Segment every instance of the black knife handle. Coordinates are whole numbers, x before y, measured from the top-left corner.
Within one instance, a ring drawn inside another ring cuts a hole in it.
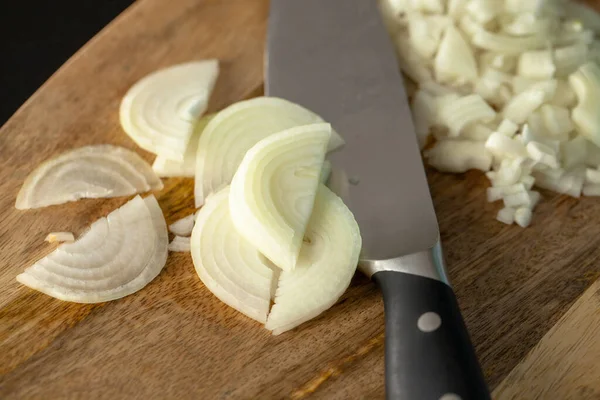
[[[425,277],[397,271],[378,271],[372,277],[381,289],[383,294],[386,325],[385,340],[386,399],[391,400],[484,400],[491,398],[480,368],[455,296],[450,286],[440,281]]]

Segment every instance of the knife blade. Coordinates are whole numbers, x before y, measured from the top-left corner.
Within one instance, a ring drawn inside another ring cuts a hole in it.
[[[343,149],[330,155],[333,168],[341,170],[350,182],[343,197],[358,222],[363,240],[363,249],[359,267],[382,288],[386,320],[386,397],[390,399],[488,399],[489,394],[455,298],[446,276],[439,238],[439,230],[419,150],[406,95],[392,43],[383,25],[376,0],[271,0],[265,66],[265,89],[267,95],[285,98],[318,113],[335,128],[347,142]]]

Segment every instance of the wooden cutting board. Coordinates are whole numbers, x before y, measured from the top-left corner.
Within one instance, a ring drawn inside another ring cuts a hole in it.
[[[272,336],[258,324],[222,304],[204,288],[195,274],[189,254],[171,254],[163,273],[139,293],[116,301],[92,306],[61,302],[18,285],[14,276],[54,248],[42,240],[49,231],[65,230],[80,233],[93,222],[129,199],[87,200],[25,212],[13,208],[18,189],[29,172],[42,161],[71,148],[89,144],[109,143],[134,149],[151,162],[153,156],[136,147],[118,126],[118,102],[133,83],[156,68],[194,59],[219,58],[222,72],[210,107],[214,112],[235,101],[262,94],[262,65],[268,2],[264,0],[142,0],[134,4],[67,62],[0,130],[0,399],[121,398],[268,399],[273,398],[362,399],[383,398],[383,309],[379,291],[359,273],[340,302],[322,316],[282,336]],[[429,171],[429,179],[438,216],[450,275],[489,384],[498,399],[597,399],[600,395],[600,346],[595,334],[600,325],[598,289],[600,272],[600,200],[596,198],[573,199],[544,192],[532,226],[525,230],[493,221],[498,205],[485,202],[486,179],[479,173],[445,175]],[[193,211],[192,179],[165,179],[165,189],[156,195],[169,223]]]

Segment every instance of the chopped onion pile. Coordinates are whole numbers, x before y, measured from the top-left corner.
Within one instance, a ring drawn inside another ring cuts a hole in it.
[[[419,142],[430,165],[442,172],[462,173],[470,169],[484,170],[491,183],[488,193],[488,201],[502,201],[504,206],[497,214],[498,221],[527,227],[532,219],[532,211],[541,197],[532,187],[550,190],[575,197],[600,195],[600,116],[597,109],[600,105],[600,41],[596,36],[600,31],[600,16],[582,4],[557,0],[447,0],[381,0],[383,16],[396,47],[401,70],[419,86],[412,99],[413,119]],[[433,134],[436,142],[431,146],[430,138]]]
[[[60,245],[56,250],[27,269],[16,278],[19,282],[34,289],[61,300],[82,303],[97,303],[121,298],[140,290],[158,275],[166,263],[168,240],[166,224],[161,210],[154,196],[150,195],[144,199],[137,196],[121,207],[93,223],[88,231],[75,242]]]
[[[229,184],[247,151],[259,141],[275,133],[297,126],[324,122],[320,116],[298,105],[282,99],[270,97],[260,97],[231,105],[217,114],[208,124],[200,137],[196,158],[195,193],[196,207],[200,207],[204,202],[207,196]],[[337,133],[332,132],[328,150],[333,150],[343,145],[344,141]]]
[[[109,145],[94,145],[80,148],[67,152],[43,163],[28,176],[18,194],[15,206],[18,209],[25,209],[36,208],[65,203],[83,198],[104,198],[126,196],[153,190],[160,190],[164,187],[161,181],[146,162],[134,152],[120,147]]]
[[[69,232],[51,232],[46,236],[45,241],[50,242],[48,243],[63,242],[73,242],[75,239],[73,233]]]
[[[197,120],[206,110],[210,96],[218,75],[219,69],[217,60],[206,60],[185,63],[156,71],[146,76],[131,87],[121,102],[120,111],[120,120],[123,130],[142,148],[166,159],[183,162],[187,148]]]
[[[157,175],[161,177],[195,177],[196,159],[196,155],[199,139],[202,132],[208,123],[213,118],[215,114],[210,114],[201,118],[195,123],[192,135],[185,151],[183,161],[172,160],[160,155],[157,156],[152,166]]]
[[[331,135],[331,125],[324,123],[320,123],[292,128],[270,136],[258,143],[247,152],[232,180],[230,196],[230,208],[232,219],[239,233],[278,267],[287,271],[294,269],[300,250],[308,221],[311,215],[317,189],[319,184],[327,146]]]

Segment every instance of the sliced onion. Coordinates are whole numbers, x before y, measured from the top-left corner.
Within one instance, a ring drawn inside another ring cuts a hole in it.
[[[196,156],[200,135],[208,123],[214,116],[216,114],[209,114],[199,119],[194,126],[194,129],[185,152],[183,161],[178,161],[169,159],[163,156],[157,156],[152,166],[153,170],[161,177],[195,177],[196,160]]]
[[[56,250],[27,269],[16,278],[19,282],[31,288],[61,300],[82,303],[95,303],[113,300],[129,295],[143,288],[158,275],[166,263],[168,242],[167,229],[162,212],[155,198],[151,195],[143,199],[139,195],[104,218],[99,219],[91,225],[90,229],[75,242],[61,245]]]
[[[472,41],[475,46],[486,50],[506,54],[518,54],[530,50],[536,50],[544,47],[547,43],[547,39],[546,35],[534,35],[517,37],[490,32],[480,28],[473,36]]]
[[[176,221],[173,224],[169,225],[169,231],[179,236],[190,236],[192,232],[194,225],[196,213],[193,213]]]
[[[48,243],[61,242],[73,242],[75,239],[73,233],[69,232],[51,232],[46,236],[45,241],[50,242]]]
[[[165,158],[178,161],[183,161],[187,146],[192,135],[194,123],[206,110],[211,93],[219,72],[218,60],[205,60],[181,64],[162,69],[146,76],[131,87],[121,102],[120,111],[120,122],[125,132],[142,148]]]
[[[356,268],[362,243],[358,226],[352,214],[339,197],[324,186],[320,185],[298,262],[295,269],[291,271],[283,271],[280,276],[273,306],[265,326],[276,335],[291,329],[315,317],[335,304],[349,285]]]
[[[274,270],[271,265],[253,246],[237,233],[230,216],[229,209],[229,186],[208,198],[204,207],[199,211],[191,238],[191,253],[196,272],[206,287],[218,298],[229,306],[262,323],[266,322],[271,299],[274,294],[273,284],[274,276]]]
[[[292,128],[270,136],[260,141],[246,153],[231,183],[230,208],[232,219],[239,233],[278,267],[284,270],[291,270],[295,267],[307,224],[311,214],[327,147],[331,133],[331,125],[324,123],[320,123]]]
[[[191,246],[190,237],[175,236],[171,242],[169,243],[168,250],[174,252],[190,252]]]
[[[441,103],[438,109],[440,121],[450,129],[449,135],[453,137],[458,137],[466,126],[475,122],[489,122],[495,118],[496,113],[485,101],[481,96],[475,94],[463,97],[454,101]]]
[[[163,188],[163,184],[145,161],[135,153],[124,148],[110,145],[93,145],[72,150],[52,159],[45,161],[28,176],[18,194],[15,206],[18,209],[36,208],[65,203],[83,198],[102,198],[126,196],[151,190],[159,190]]]
[[[431,149],[427,150],[424,154],[427,158],[429,164],[438,170],[445,172],[462,173],[472,169],[478,169],[484,171],[489,171],[492,163],[492,155],[485,149],[484,142],[471,141],[467,140],[443,140],[437,142]]]
[[[206,127],[199,141],[196,160],[195,197],[196,207],[200,207],[204,203],[206,196],[229,184],[247,151],[261,140],[277,132],[297,126],[323,122],[322,118],[316,114],[298,105],[282,99],[270,97],[259,97],[232,105],[217,114]],[[344,141],[338,134],[333,131],[327,150],[331,151],[343,145]]]

